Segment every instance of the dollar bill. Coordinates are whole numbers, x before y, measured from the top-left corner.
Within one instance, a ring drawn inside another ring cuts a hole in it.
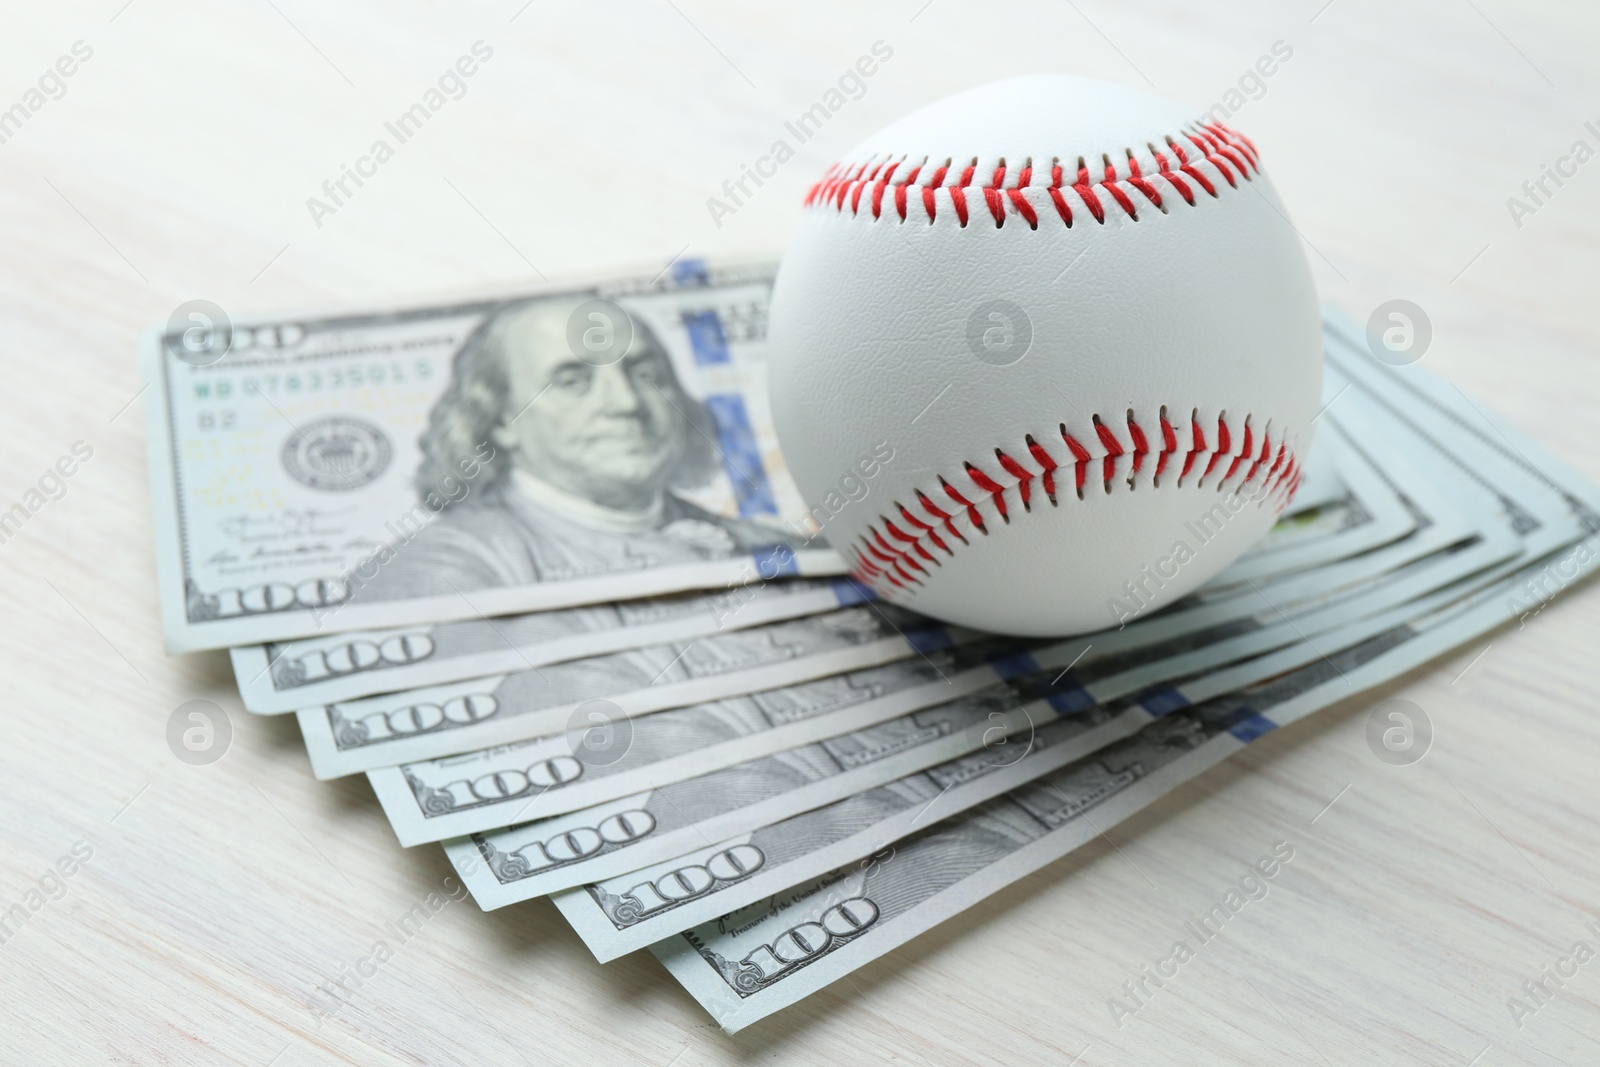
[[[1504,616],[1524,624],[1552,598],[1561,595],[1589,571],[1595,534],[1600,532],[1600,489],[1505,422],[1494,417],[1455,386],[1417,366],[1393,366],[1371,359],[1360,327],[1338,312],[1324,314],[1328,376],[1338,382],[1342,393],[1338,417],[1354,437],[1391,434],[1417,458],[1429,463],[1440,480],[1450,479],[1452,494],[1464,499],[1488,500],[1495,514],[1523,546],[1520,557],[1495,566],[1463,585],[1474,604],[1499,595]]]
[[[1222,666],[1244,659],[1288,669],[1261,654],[1293,644],[1302,656],[1318,656],[1327,646],[1320,635],[1407,602],[1498,562],[1514,552],[1514,538],[1491,537],[1410,565],[1374,589],[1279,621],[1278,625],[1212,640],[1179,639],[1158,648],[1098,660],[1089,667],[1039,668],[1039,658],[1022,648],[971,647],[951,653],[943,665],[947,689],[969,691],[953,701],[935,685],[923,691],[944,702],[870,728],[786,751],[798,726],[764,723],[761,731],[699,748],[673,720],[695,712],[668,712],[635,726],[630,770],[597,787],[616,795],[639,779],[651,790],[445,845],[480,905],[494,907],[595,880],[681,854],[677,842],[696,844],[793,815],[1002,739],[1023,720],[1005,717],[1020,708],[1030,729],[1066,712],[1085,714],[1129,694],[1143,693],[1133,709],[1097,735],[1101,743],[1139,726],[1138,705],[1167,708],[1194,701],[1197,682],[1164,686],[1165,681],[1210,672],[1209,679],[1235,677]],[[839,713],[851,727],[860,727],[867,708]],[[410,836],[421,834],[408,804],[400,803]],[[379,772],[389,791],[398,791],[403,773]],[[556,755],[571,755],[574,747],[568,738],[548,746]],[[813,737],[829,724],[816,720],[804,727]],[[961,672],[959,660],[988,660]],[[664,745],[651,737],[657,727],[669,740]],[[568,787],[563,783],[545,788],[546,796]]]
[[[870,593],[846,578],[773,580],[769,574],[751,584],[738,584],[715,594],[689,593],[502,617],[433,623],[376,631],[353,631],[314,638],[232,648],[230,654],[242,701],[249,710],[260,713],[279,713],[376,694],[433,685],[655,645],[662,645],[831,611],[870,598]]]
[[[765,325],[772,266],[720,269],[683,261],[672,271],[581,286],[383,312],[283,316],[236,323],[172,322],[144,336],[142,355],[164,636],[172,652],[583,605],[722,586],[763,569],[820,576],[844,571],[788,476],[772,431],[765,389]],[[841,474],[842,500],[859,501],[894,452],[888,444]]]
[[[977,633],[941,624],[892,605],[865,603],[832,612],[694,639],[526,669],[518,672],[301,710],[297,717],[317,777],[333,777],[495,744],[560,734],[593,710],[612,718],[641,715],[870,667],[977,638]]]
[[[1577,581],[1588,565],[1591,536],[1600,531],[1600,490],[1512,427],[1493,418],[1458,389],[1422,369],[1389,367],[1369,358],[1356,326],[1339,314],[1326,314],[1327,375],[1340,383],[1343,398],[1338,418],[1356,434],[1395,434],[1412,453],[1432,466],[1437,477],[1452,482],[1452,493],[1464,499],[1488,500],[1498,520],[1520,540],[1521,554],[1464,583],[1469,597],[1482,598],[1480,587],[1506,588],[1501,580],[1520,580],[1505,593],[1504,607],[1509,617],[1526,619]]]

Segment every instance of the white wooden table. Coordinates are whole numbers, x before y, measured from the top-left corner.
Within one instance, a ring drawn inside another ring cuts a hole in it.
[[[1590,962],[1517,1030],[1507,1000],[1571,949],[1600,908],[1595,649],[1600,636],[1600,589],[1570,592],[1540,615],[1381,691],[1283,731],[1113,833],[791,1010],[728,1039],[647,953],[600,967],[544,901],[489,914],[452,903],[322,1020],[312,998],[450,872],[439,849],[399,849],[363,779],[314,783],[292,722],[243,713],[223,653],[167,659],[160,646],[135,353],[136,334],[195,297],[238,311],[393,301],[697,255],[780,250],[805,187],[837,153],[904,111],[966,85],[1017,72],[1061,69],[1145,85],[1202,110],[1281,40],[1294,52],[1230,121],[1254,137],[1303,234],[1324,297],[1362,318],[1381,301],[1404,296],[1427,309],[1437,334],[1427,361],[1598,480],[1595,256],[1600,247],[1600,162],[1588,162],[1517,225],[1505,202],[1600,121],[1600,9],[1545,0],[1300,0],[1294,3],[978,3],[962,0],[746,5],[710,0],[424,4],[88,0],[10,7],[0,39],[0,111],[22,101],[60,57],[92,49],[0,142],[1,511],[82,440],[94,454],[0,551],[6,726],[0,753],[0,910],[44,885],[38,910],[0,945],[0,1062],[15,1064],[881,1063],[1584,1064],[1600,1062],[1600,960]],[[1106,1004],[1279,839],[1297,851],[1273,885],[1118,1029]],[[894,49],[865,90],[719,227],[705,205],[878,40]],[[306,205],[478,40],[493,50],[465,88],[328,215]],[[1362,739],[1371,702],[1399,693],[1425,707],[1438,729],[1433,751],[1412,768],[1379,764]],[[179,763],[163,736],[173,708],[201,697],[232,713],[232,750],[211,767]],[[92,855],[64,879],[47,875],[75,847]]]

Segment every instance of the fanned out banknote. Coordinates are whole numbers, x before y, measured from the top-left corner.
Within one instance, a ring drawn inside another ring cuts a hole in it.
[[[1508,621],[1508,603],[1533,606],[1551,593],[1540,577],[1554,562],[1547,556],[1431,613],[1278,678],[1163,717],[1128,739],[898,839],[895,828],[867,832],[842,851],[859,853],[858,857],[673,935],[651,946],[677,979],[730,1033],[796,1002],[1088,841],[1235,753],[1263,734],[1401,674]],[[1572,581],[1595,570],[1600,539],[1592,535],[1566,548]],[[717,860],[719,872],[758,866],[749,852]],[[587,926],[601,928],[589,904],[573,893],[563,911],[585,904]],[[709,868],[684,881],[696,888],[717,878]]]
[[[857,463],[817,507],[800,499],[777,447],[766,399],[765,311],[775,268],[680,262],[662,273],[395,310],[270,316],[206,330],[155,328],[142,341],[162,620],[169,651],[229,647],[242,699],[252,712],[296,714],[317,777],[366,773],[402,845],[439,842],[480,906],[494,909],[548,894],[600,961],[646,947],[729,1032],[791,1005],[1138,812],[1261,736],[1540,609],[1598,566],[1600,492],[1427,369],[1375,360],[1357,323],[1327,312],[1323,406],[1297,494],[1259,543],[1182,602],[1073,639],[1019,639],[952,628],[874,599],[848,578],[822,533],[840,507],[873,507],[877,473],[907,459],[886,446]]]
[[[824,850],[836,834],[857,857],[672,935],[650,946],[671,972],[729,1033],[796,1002],[1081,845],[1235,752],[1257,736],[1402,671],[1438,652],[1404,630],[1383,635],[1261,686],[1163,716],[1134,736],[938,821],[939,793],[924,786],[917,800],[932,809],[923,820],[901,816],[896,825],[881,829],[870,825],[871,811],[855,821],[860,826],[816,833]],[[760,867],[741,853],[684,879],[696,889],[734,865]],[[881,812],[894,822],[895,804],[880,802]],[[907,838],[899,835],[919,821],[924,828]],[[572,893],[565,911],[585,902]],[[1046,767],[1049,745],[1036,751]]]

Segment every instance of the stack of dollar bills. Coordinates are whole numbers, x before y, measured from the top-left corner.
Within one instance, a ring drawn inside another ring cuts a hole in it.
[[[1299,493],[1266,538],[1194,594],[1157,612],[1143,605],[1231,516],[1225,497],[1183,529],[1183,549],[1132,576],[1101,632],[1065,639],[1019,639],[958,629],[877,600],[850,579],[818,529],[842,508],[888,509],[874,481],[897,462],[893,432],[810,508],[786,474],[766,404],[764,327],[773,267],[690,264],[643,277],[548,294],[152,331],[145,342],[150,452],[166,644],[173,653],[229,646],[242,702],[252,713],[296,715],[317,778],[366,774],[403,847],[439,844],[484,910],[549,895],[600,962],[646,948],[730,1032],[792,1004],[1096,836],[1266,734],[1536,612],[1596,565],[1600,492],[1427,368],[1376,359],[1361,328],[1332,311],[1325,322],[1325,397]],[[627,331],[624,359],[591,359],[590,329]]]

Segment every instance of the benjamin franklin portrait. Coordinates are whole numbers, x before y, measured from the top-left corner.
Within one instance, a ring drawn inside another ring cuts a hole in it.
[[[491,313],[465,340],[453,359],[451,381],[434,406],[419,442],[422,456],[416,477],[417,497],[439,512],[435,519],[394,551],[362,593],[382,599],[599,576],[730,557],[790,540],[777,527],[715,515],[680,494],[710,485],[719,473],[715,425],[705,405],[684,390],[665,349],[643,320],[632,320],[632,341],[620,359],[580,359],[569,342],[569,321],[586,299],[582,294],[533,298],[508,304]]]

